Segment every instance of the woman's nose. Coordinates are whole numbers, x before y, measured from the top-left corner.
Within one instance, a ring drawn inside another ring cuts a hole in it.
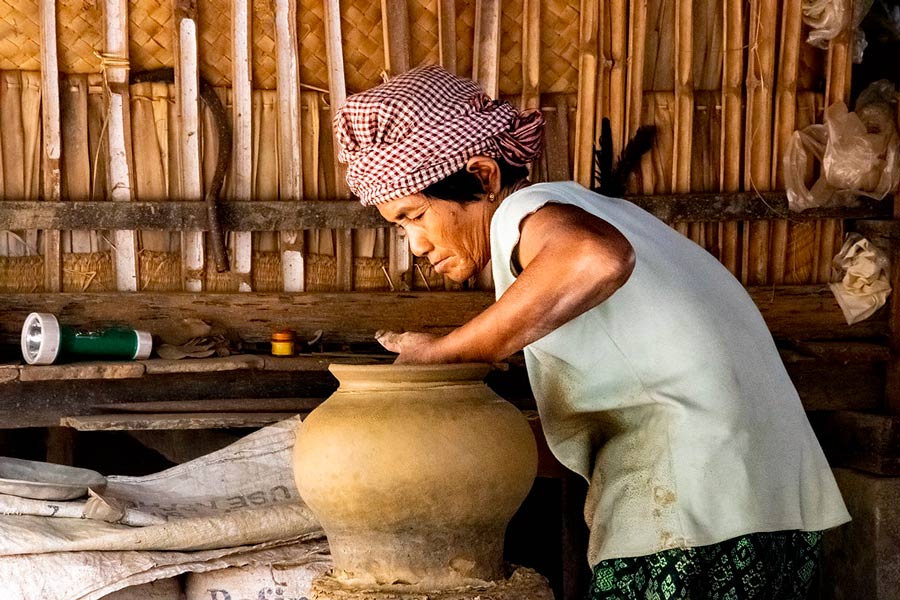
[[[410,249],[415,256],[425,256],[433,247],[424,232],[415,227],[407,227],[406,231]]]

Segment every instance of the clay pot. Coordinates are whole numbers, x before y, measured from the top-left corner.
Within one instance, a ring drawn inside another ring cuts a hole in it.
[[[490,366],[477,364],[450,365],[330,365],[330,370],[340,381],[339,389],[301,423],[294,451],[294,474],[301,496],[316,515],[326,533],[334,560],[334,576],[351,585],[412,584],[435,589],[503,578],[503,540],[507,524],[528,493],[536,473],[537,455],[533,433],[520,411],[494,393],[482,382]]]

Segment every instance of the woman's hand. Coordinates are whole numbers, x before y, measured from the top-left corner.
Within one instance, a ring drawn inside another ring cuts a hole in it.
[[[399,354],[394,364],[422,364],[448,362],[440,359],[436,343],[440,336],[428,333],[416,332],[401,332],[377,331],[374,338],[385,348],[390,351]]]

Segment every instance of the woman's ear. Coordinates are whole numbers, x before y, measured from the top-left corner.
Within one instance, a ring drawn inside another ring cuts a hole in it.
[[[466,166],[466,170],[476,176],[480,181],[485,194],[492,193],[498,193],[501,188],[501,175],[499,166],[493,158],[481,155],[477,155],[468,159]]]

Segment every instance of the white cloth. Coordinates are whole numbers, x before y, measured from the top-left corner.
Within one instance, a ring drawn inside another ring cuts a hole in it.
[[[624,200],[604,197],[569,182],[533,185],[511,195],[498,207],[491,224],[493,274],[498,298],[515,280],[510,261],[523,219],[549,202],[575,205],[606,220],[622,232],[635,249],[636,265],[628,282],[604,302],[525,348],[526,363],[548,444],[559,460],[591,482],[585,513],[591,529],[588,558],[592,565],[603,559],[652,554],[668,548],[708,545],[751,532],[787,530],[822,530],[849,521],[840,493],[763,319],[741,284],[712,256],[645,211]]]

